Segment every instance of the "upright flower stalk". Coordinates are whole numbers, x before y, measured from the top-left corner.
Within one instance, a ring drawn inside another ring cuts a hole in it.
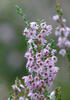
[[[68,60],[70,61],[70,50],[67,48],[70,48],[70,40],[68,40],[68,38],[70,34],[70,28],[68,27],[67,27],[66,23],[66,19],[63,18],[63,14],[62,10],[60,6],[60,0],[56,0],[56,7],[57,15],[53,16],[53,20],[55,20],[58,24],[58,25],[55,30],[55,34],[58,38],[58,42],[57,45],[60,49],[59,54],[63,56],[67,55]]]
[[[28,24],[27,25],[27,26],[24,30],[23,34],[27,39],[28,49],[26,53],[25,54],[26,59],[28,60],[26,66],[27,70],[28,68],[29,74],[28,76],[23,76],[22,79],[23,80],[21,84],[21,81],[17,79],[16,80],[14,85],[12,85],[13,92],[12,95],[7,99],[9,100],[53,100],[57,99],[55,100],[60,100],[58,96],[59,96],[56,90],[54,91],[50,94],[49,93],[50,91],[49,90],[52,85],[57,73],[59,69],[55,64],[57,61],[57,57],[55,56],[56,50],[54,48],[54,41],[52,40],[51,39],[50,43],[46,40],[48,36],[52,33],[51,30],[52,32],[52,27],[51,25],[47,25],[43,20],[39,20],[36,22],[32,22],[28,23],[28,21],[24,23]],[[17,6],[19,12],[23,17],[22,10]],[[14,95],[15,92],[15,97]]]

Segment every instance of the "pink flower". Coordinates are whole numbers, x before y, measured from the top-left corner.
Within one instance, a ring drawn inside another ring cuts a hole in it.
[[[43,52],[44,55],[46,55],[50,52],[49,51],[48,49],[44,49]]]
[[[21,90],[18,86],[17,88],[17,85],[12,85],[13,90],[18,90],[16,91],[21,92]]]
[[[60,55],[65,56],[66,54],[66,50],[65,49],[61,49],[59,52]]]
[[[55,96],[55,91],[52,91],[50,95],[50,100],[54,100]]]
[[[29,81],[31,81],[27,79],[29,79],[28,76],[23,76],[22,78],[27,86],[28,84],[29,86]]]
[[[33,57],[29,57],[28,61],[32,64],[34,62],[34,58]]]
[[[41,23],[40,25],[42,29],[46,28],[47,24],[46,26],[46,22]]]
[[[41,95],[39,96],[40,100],[43,100],[44,99],[44,95]]]
[[[32,75],[29,75],[28,77],[28,81],[32,81],[33,79]]]
[[[51,25],[47,25],[46,30],[47,28],[47,35],[46,33],[47,37],[51,32],[52,30],[52,26]]]
[[[39,66],[36,65],[32,66],[32,68],[33,72],[37,72],[38,68],[38,67]]]
[[[36,22],[31,22],[30,25],[31,28],[35,30],[39,29],[38,28],[38,26]]]
[[[43,39],[42,34],[38,34],[37,39],[40,41]]]
[[[48,35],[47,34],[47,30],[43,29],[42,29],[40,33],[44,36]]]
[[[59,15],[55,15],[54,17],[53,15],[53,20],[55,21],[59,20]]]
[[[30,52],[26,52],[25,55],[26,58],[28,59],[31,55],[31,53]]]
[[[70,47],[70,41],[68,40],[66,40],[65,45],[66,47]]]
[[[47,79],[49,74],[46,72],[44,73],[43,73],[42,77],[43,75],[43,79]]]
[[[41,53],[36,53],[36,59],[40,59],[42,57]]]
[[[25,98],[24,97],[20,97],[19,100],[25,100]]]
[[[23,35],[26,35],[24,36],[29,37],[29,29],[25,28],[24,31]]]
[[[57,57],[56,56],[52,56],[52,60],[55,64],[57,61]]]
[[[39,81],[39,77],[37,75],[34,79],[34,81]]]
[[[25,86],[24,88],[23,84],[20,84],[20,87],[24,90],[25,90]]]
[[[64,46],[66,41],[66,38],[64,37],[60,37],[58,38],[58,42],[57,46],[61,47],[60,48]]]

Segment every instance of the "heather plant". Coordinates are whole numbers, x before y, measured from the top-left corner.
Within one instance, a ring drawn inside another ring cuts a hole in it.
[[[56,7],[57,15],[53,16],[53,20],[57,22],[58,24],[55,30],[55,34],[58,38],[58,41],[57,46],[60,48],[59,53],[59,54],[63,56],[67,55],[67,57],[70,63],[70,42],[69,38],[70,32],[70,26],[69,28],[66,24],[66,20],[67,19],[63,18],[63,14],[60,4],[60,0],[57,0],[56,5]]]
[[[22,77],[22,81],[17,78],[16,77],[15,83],[16,84],[12,85],[12,90],[13,88],[12,92],[9,97],[8,100],[61,100],[61,89],[60,87],[55,89],[53,92],[49,92],[51,91],[49,90],[51,87],[56,76],[57,71],[58,73],[59,68],[56,66],[57,58],[55,55],[56,51],[54,48],[54,41],[52,40],[51,39],[49,43],[47,39],[47,38],[52,32],[52,27],[51,25],[47,25],[45,21],[43,20],[38,20],[35,22],[31,22],[29,23],[27,19],[25,14],[23,13],[21,8],[18,7],[20,6],[16,6],[17,12],[23,17],[24,21],[25,25],[26,23],[26,28],[24,29],[23,34],[26,38],[27,43],[28,47],[27,52],[25,54],[26,59],[28,60],[26,66],[27,71],[28,69],[28,75]]]

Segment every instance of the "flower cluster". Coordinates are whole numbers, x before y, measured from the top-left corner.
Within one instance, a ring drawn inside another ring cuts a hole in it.
[[[55,64],[57,61],[57,57],[55,55],[56,51],[53,47],[53,39],[49,44],[48,41],[46,39],[49,34],[51,34],[52,27],[51,25],[47,25],[46,22],[40,22],[42,23],[35,22],[31,22],[29,26],[30,27],[25,28],[23,34],[24,35],[28,38],[28,47],[29,47],[26,53],[25,52],[25,57],[26,57],[28,61],[26,65],[26,67],[29,71],[30,75],[22,77],[23,81],[24,81],[22,85],[20,81],[19,80],[18,85],[16,84],[12,86],[13,90],[17,92],[17,95],[18,95],[18,92],[20,95],[22,90],[23,92],[22,96],[19,97],[20,96],[16,96],[19,98],[17,99],[22,100],[48,100],[47,93],[52,84],[54,79],[55,79],[56,73],[58,72],[59,68],[55,66]]]
[[[53,20],[59,23],[58,24],[58,25],[55,30],[55,34],[58,38],[58,42],[57,45],[60,49],[59,54],[63,56],[65,56],[67,51],[66,52],[66,48],[69,48],[70,46],[70,40],[69,42],[68,38],[70,34],[70,28],[66,26],[66,19],[65,19],[61,16],[59,14],[54,16],[53,15]]]

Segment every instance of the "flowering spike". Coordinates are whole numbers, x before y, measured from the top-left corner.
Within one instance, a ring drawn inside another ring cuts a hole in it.
[[[30,25],[29,28],[25,28],[23,34],[25,36],[28,38],[28,43],[29,47],[25,55],[25,57],[26,57],[28,61],[26,65],[26,67],[28,70],[30,74],[28,76],[24,76],[22,77],[23,81],[23,85],[20,81],[21,80],[16,79],[15,83],[12,87],[15,92],[15,94],[16,98],[18,94],[19,98],[19,100],[50,100],[50,97],[48,93],[49,89],[52,85],[55,78],[57,71],[58,73],[59,68],[55,66],[55,64],[57,61],[57,57],[55,55],[56,50],[54,48],[54,42],[52,39],[50,43],[48,43],[48,42],[45,38],[49,35],[50,35],[52,30],[52,26],[51,25],[47,25],[46,22],[41,22],[43,23],[38,24],[38,22],[32,22],[28,25]],[[21,96],[23,95],[19,95],[23,93],[25,95]]]
[[[28,60],[26,66],[26,67],[28,74],[27,76],[23,76],[22,79],[23,81],[22,82],[17,78],[16,77],[15,83],[12,87],[13,91],[12,96],[9,97],[8,100],[51,100],[55,97],[56,91],[55,92],[53,91],[50,95],[49,91],[50,87],[51,87],[56,76],[56,72],[57,73],[59,69],[55,64],[57,61],[57,57],[55,56],[56,50],[54,48],[54,40],[51,40],[50,43],[45,39],[52,33],[52,27],[51,25],[47,25],[45,21],[43,20],[37,20],[37,22],[30,22],[30,23],[28,22],[26,17],[22,10],[19,6],[16,6],[16,7],[18,14],[19,14],[23,17],[24,21],[27,26],[24,30],[23,34],[26,38],[27,39],[28,49],[26,53],[25,54],[26,59]],[[57,19],[58,21],[59,17],[58,15],[56,19],[56,17],[54,17],[55,21]],[[59,12],[61,11],[58,6],[57,9],[57,11]],[[61,14],[60,15],[61,17]]]
[[[59,23],[58,24],[58,25],[55,30],[55,34],[58,38],[58,42],[57,45],[60,49],[59,54],[63,56],[65,56],[67,52],[67,56],[68,60],[70,59],[68,50],[66,49],[69,48],[70,48],[70,40],[68,40],[68,38],[70,34],[70,28],[66,26],[66,19],[63,18],[63,15],[62,10],[60,6],[60,0],[57,0],[56,5],[57,15],[53,16],[53,20]]]

